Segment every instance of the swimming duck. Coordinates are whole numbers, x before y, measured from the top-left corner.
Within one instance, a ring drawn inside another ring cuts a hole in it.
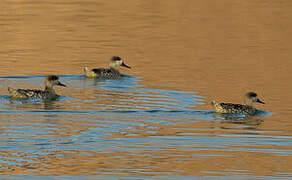
[[[121,77],[121,74],[118,69],[118,66],[123,66],[127,68],[131,69],[131,67],[127,66],[119,56],[113,56],[110,60],[109,64],[109,68],[98,68],[90,70],[86,67],[84,68],[84,72],[86,77],[102,78],[111,79],[116,79]]]
[[[255,114],[257,109],[252,106],[254,102],[265,104],[264,102],[259,99],[257,94],[253,92],[249,92],[245,94],[244,99],[244,104],[223,103],[218,103],[215,101],[211,101],[211,105],[215,108],[215,111],[219,113],[236,113],[248,115],[253,115]]]
[[[13,98],[27,99],[28,98],[38,98],[48,100],[52,100],[57,98],[58,96],[55,91],[53,87],[56,85],[58,86],[62,86],[66,87],[66,85],[65,85],[60,82],[58,77],[54,75],[50,75],[48,76],[47,76],[44,82],[45,86],[45,89],[43,90],[31,89],[16,89],[9,87],[8,88],[9,93],[11,94]]]

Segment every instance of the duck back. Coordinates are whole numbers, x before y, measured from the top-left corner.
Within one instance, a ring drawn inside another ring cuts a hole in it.
[[[216,105],[215,103],[215,108],[216,112],[225,113],[233,113],[246,114],[251,115],[255,114],[256,110],[254,107],[247,105],[238,104],[228,103],[217,103]]]
[[[17,98],[25,99],[28,98],[32,98],[49,99],[53,99],[57,97],[58,95],[49,91],[44,90],[46,91],[35,89],[14,89],[9,87],[8,90],[12,97]]]
[[[98,68],[96,69],[92,69],[92,70],[97,76],[98,77],[103,78],[107,78],[111,79],[120,78],[121,76],[120,72],[116,69],[112,68],[104,69],[106,68]]]

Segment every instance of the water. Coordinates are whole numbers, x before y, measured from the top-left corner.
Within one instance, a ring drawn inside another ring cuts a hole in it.
[[[151,1],[127,0],[122,2],[112,1],[73,0],[69,2],[60,0],[44,1],[0,1],[0,164],[1,179],[278,179],[291,179],[292,130],[291,93],[291,39],[292,23],[291,2],[287,0],[279,1],[236,1],[226,0],[218,2],[210,1]],[[55,102],[45,102],[36,99],[19,101],[11,99],[7,91],[8,86],[18,88],[40,88],[46,75],[56,73],[67,88],[57,87],[56,92],[61,95]],[[211,99],[227,102],[242,102],[243,94],[248,91],[256,91],[266,104],[255,104],[260,113],[253,117],[215,114],[209,104]],[[120,69],[126,76],[119,80],[97,80],[85,78],[82,74],[82,67],[87,66],[91,68],[106,66],[109,58],[114,55],[120,55],[132,69]]]

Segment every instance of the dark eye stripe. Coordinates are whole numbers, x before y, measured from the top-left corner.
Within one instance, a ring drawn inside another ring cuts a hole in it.
[[[55,75],[49,75],[48,78],[48,80],[53,81],[54,80],[58,80],[59,78]]]
[[[247,95],[250,97],[257,97],[257,94],[253,92],[249,92]]]
[[[117,56],[113,56],[112,59],[114,61],[120,61],[121,59],[121,57]]]

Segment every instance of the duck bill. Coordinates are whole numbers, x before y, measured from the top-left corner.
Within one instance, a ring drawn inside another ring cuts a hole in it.
[[[265,102],[264,102],[259,99],[258,98],[256,102],[263,104],[265,104]]]
[[[121,65],[121,66],[131,69],[131,67],[127,66],[123,61]]]
[[[56,85],[66,87],[66,85],[61,83],[62,82],[58,82],[58,84]]]

